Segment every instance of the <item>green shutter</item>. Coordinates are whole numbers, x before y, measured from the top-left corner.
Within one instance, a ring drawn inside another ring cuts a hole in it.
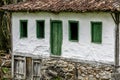
[[[37,21],[37,29],[36,27],[37,31],[36,29],[37,33],[37,38],[44,38],[44,21]]]
[[[92,31],[91,30],[92,33],[92,42],[97,43],[101,43],[102,41],[102,23],[100,22],[93,22],[91,23],[92,27],[91,25],[92,29],[91,27]]]
[[[27,29],[27,20],[20,20],[20,38],[26,38],[27,36],[27,32],[28,34]]]

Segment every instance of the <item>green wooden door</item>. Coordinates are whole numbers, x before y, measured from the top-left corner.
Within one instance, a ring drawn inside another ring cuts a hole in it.
[[[51,51],[52,55],[61,55],[62,43],[62,22],[60,21],[51,21],[51,38],[50,36],[51,40]]]

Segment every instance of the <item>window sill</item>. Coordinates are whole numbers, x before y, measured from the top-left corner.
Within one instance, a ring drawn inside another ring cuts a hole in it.
[[[50,57],[53,58],[60,59],[61,57],[61,55],[55,55],[51,54]]]
[[[29,37],[20,37],[20,39],[27,39]]]
[[[102,44],[102,42],[93,42],[91,43],[98,44]]]
[[[68,40],[71,42],[80,42],[77,40]]]
[[[46,39],[44,38],[36,38],[39,39]]]

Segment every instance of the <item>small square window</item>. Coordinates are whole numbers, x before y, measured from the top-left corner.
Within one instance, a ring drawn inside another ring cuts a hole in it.
[[[37,38],[44,38],[45,36],[44,30],[45,26],[43,25],[45,25],[43,20],[38,20],[36,21],[37,29],[36,27]]]
[[[27,20],[20,20],[20,38],[26,38],[27,36]]]
[[[69,21],[69,40],[74,41],[78,41],[78,37],[79,31],[78,21]]]

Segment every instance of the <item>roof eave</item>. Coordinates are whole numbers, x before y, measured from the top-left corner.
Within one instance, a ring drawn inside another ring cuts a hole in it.
[[[90,10],[86,11],[65,11],[67,10],[59,11],[54,11],[42,10],[0,10],[1,11],[16,12],[31,12],[29,13],[38,12],[49,12],[56,13],[67,12],[71,12],[80,13],[93,12],[107,12],[116,13],[120,13],[120,11],[115,10],[113,11],[107,10],[103,11],[101,10],[102,11],[98,10],[93,11],[95,10],[91,11],[92,10],[88,11]]]

